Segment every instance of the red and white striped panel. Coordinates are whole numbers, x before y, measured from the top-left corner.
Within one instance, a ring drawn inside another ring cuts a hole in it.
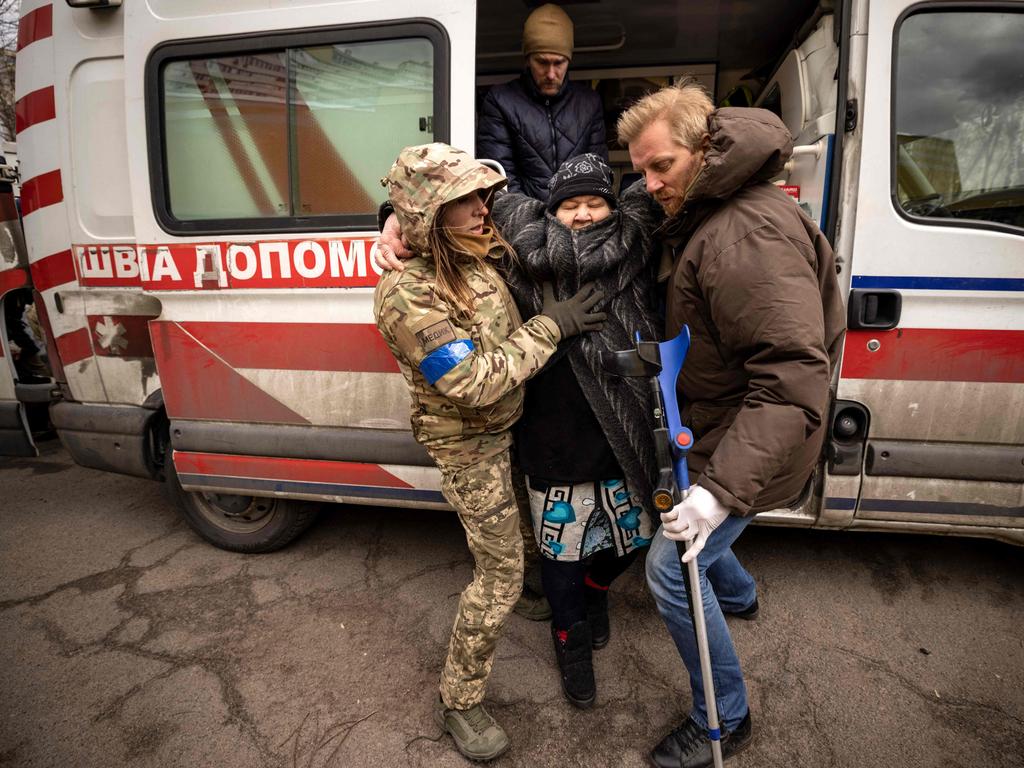
[[[888,439],[1015,444],[1021,442],[1024,417],[1024,331],[997,328],[949,329],[923,328],[902,328],[889,331],[849,331],[845,341],[839,397],[866,403],[871,409],[871,436],[877,439]],[[872,340],[880,345],[875,352],[867,346]],[[986,322],[986,318],[975,318],[974,323]]]
[[[106,402],[107,398],[95,360],[85,314],[73,306],[58,308],[54,296],[57,292],[77,288],[78,282],[72,258],[67,209],[64,200],[64,184],[60,168],[61,146],[56,114],[53,24],[54,6],[47,0],[23,0],[19,26],[15,96],[20,170],[22,181],[22,214],[33,284],[42,296],[71,393],[76,400],[87,402]]]
[[[968,452],[971,444],[1020,445],[1024,438],[1024,294],[1015,280],[974,276],[954,279],[975,289],[947,289],[953,278],[898,278],[916,285],[902,290],[904,327],[888,331],[849,331],[845,343],[838,397],[864,403],[871,413],[870,438],[907,441],[961,443]],[[823,519],[839,524],[859,519],[942,525],[1004,526],[1019,517],[1024,491],[1019,483],[866,474],[855,478],[829,477]]]
[[[409,430],[410,398],[405,380],[372,319],[372,292],[364,288],[345,291],[292,291],[196,293],[178,293],[164,297],[164,317],[151,324],[154,351],[161,371],[164,399],[171,418],[228,420]]]
[[[65,4],[25,0],[20,23],[15,112],[22,182],[22,210],[33,283],[42,295],[72,398],[80,401],[140,404],[159,387],[146,321],[159,313],[159,302],[138,295],[132,300],[103,291],[86,292],[71,244],[71,227],[75,220],[67,162],[67,135],[74,127],[67,124],[68,94],[53,87],[57,81],[66,82],[69,73],[58,70],[55,57],[54,30],[68,31],[68,44],[80,35]]]

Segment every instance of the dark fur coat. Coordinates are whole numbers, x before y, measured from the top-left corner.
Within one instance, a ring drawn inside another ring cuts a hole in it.
[[[662,322],[656,308],[654,232],[661,218],[655,202],[636,186],[625,192],[616,210],[607,218],[582,230],[572,231],[546,211],[543,204],[512,192],[496,199],[493,214],[496,225],[514,247],[516,260],[506,260],[506,280],[525,318],[541,312],[543,283],[552,282],[557,299],[568,299],[587,283],[592,283],[606,294],[597,307],[609,315],[602,331],[580,335],[562,343],[554,359],[567,354],[577,380],[630,486],[646,503],[650,498],[656,467],[653,436],[654,423],[646,379],[631,379],[610,374],[603,365],[602,353],[633,348],[637,331],[644,340],[658,340]]]

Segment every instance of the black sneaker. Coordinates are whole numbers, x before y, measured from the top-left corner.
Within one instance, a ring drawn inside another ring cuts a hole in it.
[[[723,611],[724,615],[731,616],[750,621],[755,620],[759,614],[759,605],[758,600],[756,597],[752,604],[746,608],[736,611]]]
[[[596,685],[592,663],[592,650],[589,624],[585,621],[578,621],[570,627],[564,642],[559,638],[557,630],[552,625],[552,637],[564,694],[568,701],[578,708],[586,709],[592,706],[596,698]]]
[[[663,738],[650,754],[650,762],[658,768],[704,768],[713,764],[711,742],[706,730],[689,717],[681,725]],[[741,751],[748,746],[752,739],[752,728],[749,710],[747,715],[733,731],[722,731],[721,743],[723,760]]]
[[[592,648],[596,650],[604,648],[608,644],[610,637],[610,626],[608,610],[608,591],[585,587],[586,618],[590,627]]]

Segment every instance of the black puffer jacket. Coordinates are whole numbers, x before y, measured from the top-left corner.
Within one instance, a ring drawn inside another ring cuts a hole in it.
[[[529,72],[525,70],[518,80],[493,87],[484,99],[478,122],[477,157],[494,159],[501,163],[507,173],[509,190],[522,193],[544,202],[548,199],[547,183],[563,161],[589,151],[607,160],[606,136],[601,100],[597,93],[584,84],[565,80],[558,95],[547,97],[539,92]]]

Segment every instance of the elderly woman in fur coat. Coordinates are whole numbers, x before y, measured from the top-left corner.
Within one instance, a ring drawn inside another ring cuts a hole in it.
[[[546,204],[512,192],[494,200],[493,221],[514,247],[515,259],[505,259],[505,278],[522,312],[538,312],[547,283],[553,286],[556,297],[569,297],[588,283],[605,293],[599,308],[608,314],[603,329],[564,341],[543,370],[527,384],[523,414],[514,431],[519,466],[527,475],[533,526],[541,552],[542,584],[552,610],[552,637],[566,698],[581,709],[591,706],[597,696],[590,651],[604,647],[609,639],[608,588],[649,542],[655,527],[645,507],[650,498],[654,467],[653,420],[644,380],[615,376],[604,369],[601,353],[632,348],[637,331],[646,340],[659,338],[652,238],[661,213],[639,186],[626,191],[618,201],[612,192],[612,172],[599,156],[587,153],[564,162],[550,181]]]

